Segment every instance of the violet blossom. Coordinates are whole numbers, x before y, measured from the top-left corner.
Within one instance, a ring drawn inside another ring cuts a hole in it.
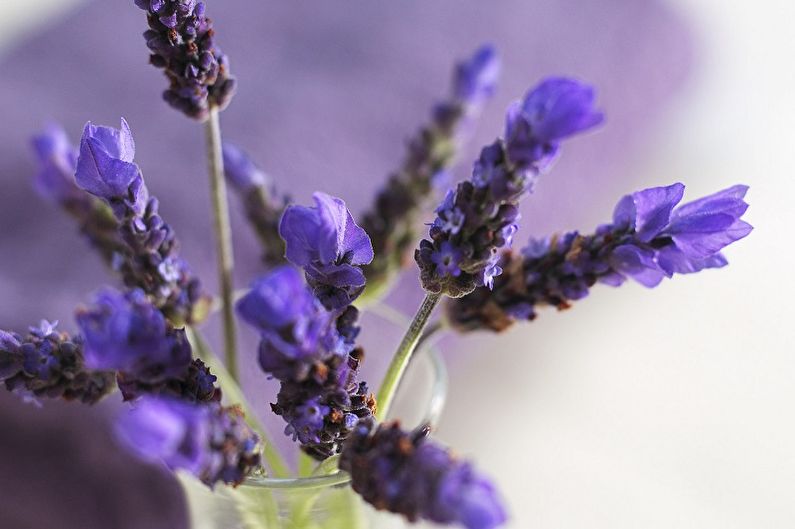
[[[27,400],[37,402],[39,398],[60,398],[68,401],[77,400],[84,403],[94,404],[113,390],[114,372],[109,370],[89,368],[84,361],[83,343],[80,337],[71,337],[66,333],[56,331],[57,322],[51,323],[43,320],[40,325],[29,329],[29,333],[25,336],[0,330],[0,380],[8,390]]]
[[[121,274],[126,286],[142,289],[163,312],[176,324],[195,322],[204,318],[210,302],[202,291],[200,282],[188,265],[179,255],[179,247],[174,231],[158,214],[159,203],[155,197],[150,198],[138,166],[133,162],[135,147],[130,128],[123,118],[120,130],[88,123],[84,129],[76,171],[76,181],[81,188],[106,201],[111,207],[119,223],[119,234],[126,247],[124,252],[114,257],[114,265]]]
[[[426,291],[460,298],[480,286],[491,286],[494,278],[501,273],[498,252],[510,246],[519,215],[518,208],[520,199],[530,192],[539,173],[550,166],[551,159],[557,151],[559,141],[596,125],[603,119],[593,108],[593,89],[576,81],[561,79],[548,79],[529,92],[521,103],[514,104],[508,111],[506,138],[484,148],[474,166],[471,179],[458,184],[455,190],[449,192],[437,210],[437,217],[429,229],[429,239],[423,240],[414,255],[421,271],[421,281]]]
[[[506,272],[496,280],[493,291],[482,288],[459,300],[451,301],[448,306],[448,317],[455,326],[463,330],[490,329],[499,332],[518,320],[533,320],[539,306],[549,305],[562,309],[569,307],[571,302],[587,296],[591,287],[598,282],[617,287],[630,278],[649,288],[657,286],[663,278],[726,266],[727,260],[720,251],[726,246],[748,235],[753,228],[741,218],[748,206],[744,199],[748,186],[737,185],[689,203],[677,206],[683,197],[684,185],[678,183],[665,187],[649,188],[623,197],[616,207],[611,224],[600,226],[592,235],[580,235],[577,231],[533,241],[520,253],[509,252],[503,255],[501,263]]]
[[[500,71],[500,61],[494,46],[484,45],[475,51],[472,56],[456,65],[453,74],[451,93],[447,99],[435,105],[430,122],[422,127],[408,143],[406,156],[401,166],[378,193],[370,210],[363,215],[361,225],[372,239],[375,255],[373,262],[364,268],[369,290],[377,293],[385,288],[396,273],[410,262],[410,251],[419,235],[418,225],[421,216],[435,195],[434,188],[449,175],[448,171],[481,110],[495,90]]]
[[[304,269],[307,281],[325,307],[329,309],[343,308],[353,302],[365,288],[365,278],[361,266],[370,263],[374,257],[372,244],[366,232],[357,225],[341,199],[317,191],[313,196],[315,207],[292,205],[285,210],[278,230],[285,243],[287,260]]]
[[[116,426],[117,437],[125,447],[142,460],[163,463],[172,470],[184,470],[211,487],[220,482],[237,486],[255,469],[259,467],[261,446],[257,435],[246,424],[242,413],[237,407],[223,407],[219,404],[193,404],[171,399],[147,397],[136,403],[135,407],[118,420]]]
[[[445,524],[457,524],[470,529],[491,529],[501,526],[508,519],[505,510],[494,486],[467,462],[458,459],[446,449],[427,439],[427,432],[423,429],[413,432],[403,431],[397,422],[375,425],[374,421],[361,421],[344,445],[339,468],[351,474],[351,486],[369,503],[380,509],[401,514],[413,522],[422,519]]]
[[[170,84],[162,96],[168,104],[192,118],[202,120],[207,118],[210,107],[225,108],[233,97],[237,82],[230,74],[228,57],[216,46],[212,21],[206,15],[206,3],[193,0],[135,0],[136,6],[146,11],[149,29],[143,33],[147,46],[152,53],[149,60],[153,66],[163,69]]]

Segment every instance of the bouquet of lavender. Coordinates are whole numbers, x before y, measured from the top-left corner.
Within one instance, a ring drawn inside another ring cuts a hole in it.
[[[618,287],[629,278],[652,288],[668,277],[727,265],[721,250],[753,229],[744,220],[746,186],[738,185],[684,204],[682,183],[636,191],[620,199],[610,221],[588,234],[569,232],[532,240],[520,252],[510,249],[519,219],[519,203],[554,165],[563,141],[603,123],[593,87],[574,79],[550,76],[507,109],[504,135],[483,148],[468,179],[452,187],[440,201],[423,240],[418,229],[484,104],[494,92],[500,67],[494,48],[485,45],[455,67],[451,92],[409,142],[405,159],[377,195],[371,208],[357,220],[342,199],[317,191],[310,206],[290,203],[243,150],[221,141],[219,115],[233,97],[236,84],[226,56],[219,50],[205,4],[191,0],[134,0],[149,23],[144,35],[153,66],[163,69],[169,84],[162,97],[169,105],[206,127],[220,293],[211,296],[180,255],[177,234],[159,214],[158,200],[150,195],[136,160],[131,126],[122,118],[119,129],[87,123],[76,147],[61,128],[52,124],[32,141],[41,168],[35,179],[36,189],[75,219],[82,234],[121,281],[114,287],[103,287],[89,304],[76,309],[76,333],[59,332],[57,324],[43,321],[24,334],[0,330],[0,382],[29,403],[61,398],[93,404],[117,390],[130,409],[116,420],[119,447],[178,472],[189,491],[197,481],[235,501],[240,527],[355,527],[351,498],[329,504],[325,518],[315,516],[321,489],[346,484],[368,504],[415,521],[420,519],[478,529],[501,527],[509,517],[493,482],[431,437],[433,420],[408,429],[389,416],[399,384],[417,350],[438,332],[502,331],[520,321],[532,321],[546,304],[563,310],[587,295],[596,282]],[[370,309],[411,262],[412,250],[425,298],[412,319],[375,394],[359,372],[365,353],[358,343],[360,310]],[[240,319],[258,332],[261,341],[255,353],[264,375],[280,382],[270,409],[284,421],[284,432],[302,451],[299,475],[294,476],[238,386],[236,325]],[[226,184],[230,184],[262,246],[263,274],[241,291],[235,291]],[[222,362],[204,341],[200,328],[207,316],[220,311],[224,337]],[[272,492],[280,487],[303,491],[284,506]],[[437,305],[444,300],[441,317],[430,324]]]

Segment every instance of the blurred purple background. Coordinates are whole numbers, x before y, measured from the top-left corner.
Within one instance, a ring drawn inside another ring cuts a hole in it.
[[[590,211],[609,211],[616,197],[633,187],[632,166],[647,148],[654,124],[689,72],[692,46],[683,22],[656,1],[507,1],[492,3],[411,0],[389,5],[358,0],[341,9],[335,2],[210,1],[209,11],[240,83],[239,94],[222,117],[225,136],[251,151],[280,187],[302,202],[317,188],[343,197],[354,211],[360,211],[402,156],[403,141],[425,118],[434,100],[447,90],[452,63],[485,41],[495,42],[503,57],[503,76],[496,99],[488,107],[473,142],[464,154],[457,176],[463,176],[478,148],[501,131],[504,107],[545,74],[573,75],[597,84],[609,124],[601,132],[569,143],[559,164],[525,205],[521,237],[594,222]],[[214,278],[202,129],[159,101],[165,79],[146,63],[143,14],[128,1],[90,2],[43,33],[29,36],[4,61],[0,86],[4,123],[0,130],[0,174],[5,188],[0,200],[0,256],[0,327],[21,330],[43,317],[62,320],[62,329],[73,330],[72,310],[110,277],[64,215],[36,197],[29,183],[33,168],[27,140],[47,119],[61,121],[76,141],[86,120],[115,125],[122,115],[130,122],[137,142],[137,158],[152,193],[161,199],[163,216],[178,230],[184,254],[212,290]],[[0,491],[0,528],[175,528],[187,526],[178,486],[156,469],[141,466],[114,450],[105,419],[116,403],[108,403],[93,409],[48,403],[42,411],[20,403],[5,393],[0,394]],[[236,213],[237,284],[242,287],[259,271],[256,241]],[[251,355],[245,383],[254,401],[264,404],[274,391],[264,384]],[[411,271],[393,301],[408,308],[421,294]],[[369,346],[369,371],[379,373],[388,352]],[[363,338],[372,343],[373,328]]]

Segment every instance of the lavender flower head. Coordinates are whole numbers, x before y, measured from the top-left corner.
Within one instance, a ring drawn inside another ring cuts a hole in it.
[[[375,409],[375,400],[369,392],[366,383],[358,381],[358,369],[363,353],[354,347],[354,341],[358,333],[358,312],[352,305],[336,313],[327,312],[303,282],[300,273],[290,266],[282,266],[254,283],[250,292],[238,302],[237,309],[240,316],[260,332],[259,363],[265,372],[281,381],[281,387],[272,410],[286,421],[285,434],[300,442],[304,451],[317,459],[324,459],[338,452],[341,444],[360,418],[371,416]]]
[[[113,389],[114,372],[104,370],[93,371],[85,366],[83,355],[83,344],[79,337],[73,338],[56,330],[57,323],[50,323],[43,320],[40,325],[29,329],[29,334],[24,337],[15,333],[0,331],[0,380],[8,390],[30,401],[37,402],[37,398],[61,398],[68,401],[75,400],[90,404],[96,403]]]
[[[738,185],[677,207],[683,196],[684,186],[680,183],[647,189],[622,197],[615,209],[612,223],[598,227],[594,234],[583,236],[576,232],[532,241],[520,254],[506,253],[501,260],[506,273],[496,280],[493,291],[481,288],[465,298],[451,302],[448,306],[448,318],[461,330],[489,329],[500,332],[518,320],[533,320],[538,306],[549,305],[565,310],[573,301],[587,296],[591,287],[598,282],[618,287],[630,277],[648,288],[655,287],[666,277],[726,266],[727,261],[720,251],[726,246],[748,235],[753,228],[741,218],[748,206],[744,199],[748,186]]]
[[[372,244],[366,232],[357,225],[341,199],[319,192],[313,195],[315,207],[292,205],[285,210],[278,230],[286,245],[286,258],[292,263],[304,269],[307,280],[324,306],[329,309],[343,308],[353,302],[364,291],[365,277],[360,267],[371,262],[374,256]]]
[[[83,134],[77,166],[76,181],[81,188],[104,200],[111,206],[119,224],[119,235],[126,248],[114,258],[114,264],[128,287],[141,288],[174,324],[181,324],[199,321],[205,317],[209,302],[203,293],[198,278],[194,276],[187,263],[179,257],[176,235],[171,228],[158,214],[159,202],[154,198],[150,198],[138,166],[133,162],[135,145],[127,122],[122,118],[120,129],[87,124]]]
[[[453,74],[451,96],[434,106],[431,122],[422,127],[410,141],[404,162],[379,192],[371,209],[362,216],[362,226],[372,239],[376,259],[365,268],[368,284],[368,295],[385,290],[398,271],[410,263],[410,252],[419,236],[418,225],[424,211],[433,201],[434,191],[448,175],[457,152],[468,136],[475,120],[487,100],[494,94],[501,67],[496,50],[491,45],[484,45],[474,52],[472,56],[456,65]]]
[[[413,522],[421,518],[444,524],[457,524],[470,529],[490,529],[501,526],[508,517],[493,485],[475,471],[469,463],[456,459],[450,452],[427,439],[427,431],[406,432],[396,423],[383,424],[377,427],[373,421],[361,421],[345,444],[340,461],[340,468],[350,473],[353,489],[376,508],[401,514]]]
[[[122,444],[136,456],[146,461],[163,463],[170,469],[187,471],[211,487],[220,482],[237,486],[255,469],[260,465],[260,445],[258,437],[245,423],[242,412],[235,407],[225,408],[217,404],[196,405],[170,399],[146,398],[136,404],[135,408],[120,418],[116,425],[117,436]]]
[[[594,94],[591,88],[571,80],[549,79],[529,92],[522,103],[509,108],[507,137],[484,148],[474,166],[472,178],[459,184],[455,190],[449,192],[437,211],[437,217],[429,229],[430,240],[423,240],[414,256],[420,268],[423,287],[429,292],[446,294],[451,297],[462,297],[480,286],[491,287],[494,278],[503,271],[498,263],[500,250],[510,246],[519,215],[518,208],[520,199],[532,190],[536,176],[550,165],[550,159],[558,151],[557,142],[571,135],[588,129],[601,121],[601,115],[593,111],[593,97],[578,97],[577,94]]]
[[[206,15],[205,3],[194,0],[135,0],[135,5],[146,11],[149,28],[143,35],[152,54],[149,61],[156,67],[164,69],[171,86],[162,94],[167,103],[189,117],[199,120],[206,119],[212,106],[223,110],[233,98],[237,80],[230,76],[228,59],[215,44],[212,22]]]
[[[146,394],[166,394],[192,401],[211,401],[220,399],[220,392],[214,386],[215,378],[200,360],[192,360],[192,351],[183,330],[172,328],[160,311],[149,301],[143,291],[137,289],[124,293],[108,289],[98,293],[93,307],[79,311],[76,318],[85,339],[85,362],[89,369],[118,371],[119,386],[126,400],[132,400]]]

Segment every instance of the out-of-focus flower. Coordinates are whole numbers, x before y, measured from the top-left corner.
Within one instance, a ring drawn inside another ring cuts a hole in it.
[[[482,288],[463,298],[448,303],[448,316],[455,326],[463,330],[487,329],[501,331],[517,320],[533,320],[538,306],[551,305],[561,309],[569,307],[572,301],[585,297],[596,282],[618,287],[629,277],[648,287],[655,287],[665,277],[725,266],[727,261],[720,251],[726,246],[748,235],[753,228],[741,218],[748,206],[744,199],[748,186],[738,185],[689,203],[676,207],[683,197],[684,186],[678,183],[669,186],[646,189],[623,197],[615,208],[612,224],[600,226],[593,234],[584,236],[575,232],[533,241],[520,253],[505,253],[501,263],[506,272],[496,280],[493,291]]]
[[[119,386],[126,400],[133,400],[147,394],[165,394],[191,401],[211,401],[220,399],[220,391],[214,387],[215,378],[200,360],[192,360],[192,350],[183,330],[173,328],[158,309],[149,301],[143,291],[137,289],[126,293],[108,289],[99,293],[93,306],[78,312],[77,319],[85,340],[85,363],[90,369],[118,371]]]
[[[230,75],[228,57],[216,46],[212,21],[207,17],[205,3],[192,0],[135,0],[136,5],[147,12],[148,30],[143,33],[147,46],[152,53],[149,60],[154,66],[163,69],[170,84],[163,96],[167,103],[189,117],[200,120],[206,119],[211,106],[224,109],[232,99],[236,86],[236,79]]]
[[[0,379],[8,390],[27,400],[37,401],[38,398],[61,398],[65,400],[78,400],[84,403],[93,404],[113,390],[114,372],[107,370],[93,370],[85,365],[83,354],[83,343],[79,337],[72,338],[68,334],[57,332],[56,327],[57,323],[42,321],[39,326],[30,328],[30,333],[26,337],[0,330]]]
[[[315,207],[292,205],[285,210],[278,230],[286,245],[286,257],[291,263],[304,268],[307,280],[324,306],[329,309],[343,308],[353,302],[364,289],[365,278],[360,266],[370,263],[373,258],[373,248],[367,233],[357,225],[341,199],[319,192],[313,195]]]
[[[340,461],[340,468],[350,473],[353,489],[376,508],[401,514],[413,522],[421,518],[444,524],[458,524],[470,529],[491,529],[502,525],[508,517],[492,483],[476,472],[469,463],[456,458],[446,449],[428,440],[426,431],[406,432],[396,423],[387,423],[376,427],[374,421],[361,421],[344,445]]]
[[[193,404],[165,398],[144,398],[130,411],[119,419],[116,425],[117,436],[125,447],[141,459],[154,462],[162,462],[172,470],[186,470],[211,488],[218,482],[234,485],[240,484],[260,463],[260,444],[257,435],[246,425],[242,412],[236,407],[225,408],[216,403],[210,404]]]
[[[402,165],[389,179],[387,183],[379,192],[371,209],[362,216],[362,226],[372,239],[375,257],[372,263],[364,268],[368,284],[368,297],[371,292],[376,295],[387,287],[398,271],[410,262],[410,251],[419,237],[418,223],[425,209],[429,207],[435,194],[433,189],[446,187],[439,184],[449,177],[448,171],[486,101],[493,95],[500,72],[500,61],[495,49],[489,45],[484,45],[473,53],[471,57],[457,64],[454,70],[450,97],[435,106],[431,121],[420,129],[408,144],[408,151]]]
[[[275,194],[269,185],[267,176],[244,151],[232,144],[224,143],[223,148],[224,165],[226,177],[232,188],[240,197],[247,218],[259,239],[263,250],[263,261],[270,266],[275,266],[284,263],[285,246],[278,230],[280,220],[288,201],[286,198],[276,199]]]

